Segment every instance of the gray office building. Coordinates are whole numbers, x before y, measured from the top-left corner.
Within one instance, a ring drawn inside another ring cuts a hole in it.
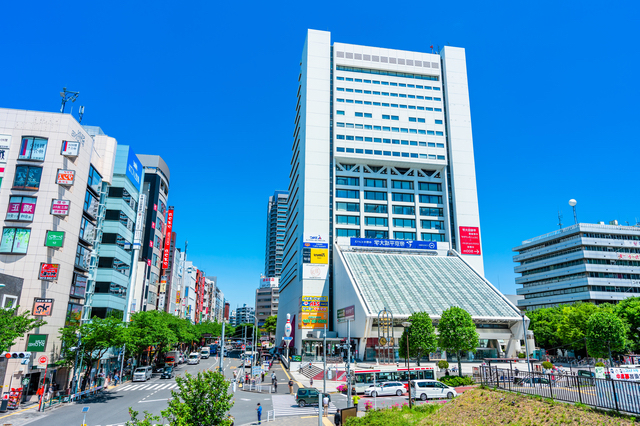
[[[278,277],[281,275],[285,234],[286,228],[286,217],[287,219],[289,193],[286,191],[275,191],[274,195],[269,197],[267,217],[266,247],[265,250],[265,277]]]

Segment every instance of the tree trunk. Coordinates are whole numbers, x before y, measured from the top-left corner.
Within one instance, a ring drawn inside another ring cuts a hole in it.
[[[461,351],[457,351],[458,370],[459,377],[462,377],[461,362]]]

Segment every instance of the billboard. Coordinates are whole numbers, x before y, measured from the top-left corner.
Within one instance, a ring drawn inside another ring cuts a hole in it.
[[[313,264],[327,264],[329,263],[328,258],[329,260],[328,253],[328,249],[311,248],[310,251],[310,263]]]
[[[350,246],[368,247],[389,248],[394,248],[418,250],[437,250],[437,242],[433,241],[398,240],[388,240],[364,238],[350,238]]]
[[[58,277],[60,265],[58,264],[41,263],[40,267],[39,278],[41,280],[48,280],[46,281],[56,280]]]
[[[51,214],[54,215],[65,216],[69,214],[70,201],[66,200],[55,199],[53,200],[52,201],[51,210]]]
[[[66,141],[62,141],[61,155],[73,157],[78,156],[80,147],[80,143],[75,141]]]
[[[279,277],[261,277],[260,282],[260,288],[269,288],[274,287],[272,288],[277,288],[279,284]]]
[[[173,208],[169,208],[167,215],[167,220],[165,238],[165,245],[163,253],[162,269],[169,269],[169,262],[171,246],[171,238],[174,210]]]
[[[29,334],[28,338],[26,351],[31,352],[45,352],[48,334]]]
[[[300,312],[300,322],[301,328],[308,328],[313,329],[322,328],[326,325],[328,325],[328,296],[302,296]]]
[[[133,248],[138,250],[141,246],[141,243],[143,231],[143,216],[145,211],[146,203],[146,194],[140,194],[139,199],[137,212],[136,216],[135,229],[133,243]]]
[[[37,316],[49,316],[51,315],[54,299],[48,298],[35,298],[32,313],[32,315]]]
[[[140,190],[140,187],[142,179],[142,174],[143,168],[141,163],[131,148],[129,146],[128,155],[126,169],[126,175],[136,188],[136,189]]]
[[[328,271],[328,264],[312,264],[302,264],[303,271],[302,273],[303,279],[322,280],[326,279]]]
[[[47,231],[46,235],[45,246],[50,247],[63,247],[65,232],[63,231]]]
[[[340,323],[348,321],[354,321],[355,319],[355,305],[352,305],[347,307],[340,309],[337,310],[337,322]]]
[[[481,248],[479,232],[479,227],[472,227],[460,226],[459,229],[461,254],[476,255],[481,255]]]
[[[56,180],[56,184],[63,185],[72,185],[74,184],[75,176],[75,171],[73,170],[68,170],[58,169],[57,174]]]

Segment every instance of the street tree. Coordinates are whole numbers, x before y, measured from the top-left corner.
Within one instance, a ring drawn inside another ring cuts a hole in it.
[[[178,343],[178,339],[174,331],[169,325],[171,321],[170,315],[162,311],[153,310],[155,311],[142,311],[135,313],[131,316],[131,321],[126,328],[125,337],[127,347],[138,358],[150,347],[155,347],[155,354],[162,353],[166,349],[171,348]]]
[[[619,353],[624,352],[627,346],[627,341],[628,325],[621,319],[613,313],[604,311],[600,311],[591,315],[586,325],[586,343],[589,356],[597,358],[609,358],[611,352]]]
[[[0,309],[0,352],[8,351],[15,344],[16,340],[24,336],[25,334],[34,329],[41,326],[46,325],[45,321],[31,317],[29,310],[18,314],[19,305],[14,308]]]
[[[398,343],[399,347],[399,356],[407,359],[407,336],[409,343],[409,358],[416,358],[418,365],[420,365],[420,359],[428,354],[437,350],[437,338],[432,320],[426,312],[415,312],[406,321],[411,322],[411,326],[405,329]]]
[[[449,352],[455,353],[458,361],[458,371],[460,376],[462,376],[461,361],[462,352],[470,351],[475,353],[479,343],[479,336],[470,314],[461,307],[453,306],[442,312],[440,321],[438,325],[438,345],[440,349]]]
[[[277,315],[273,315],[266,318],[263,327],[270,335],[276,333],[277,319]]]
[[[614,309],[617,316],[626,322],[629,326],[629,332],[627,336],[630,345],[630,349],[635,352],[640,350],[640,297],[632,297],[623,300],[616,304]]]
[[[589,319],[594,313],[598,311],[598,307],[594,304],[590,303],[578,303],[571,305],[566,305],[562,307],[562,316],[558,328],[558,334],[561,340],[562,345],[569,348],[580,350],[585,348],[586,326]]]
[[[225,380],[222,373],[205,370],[195,376],[185,373],[184,377],[176,376],[178,391],[171,391],[172,397],[169,401],[167,409],[161,412],[162,416],[169,420],[170,426],[202,426],[219,425],[228,426],[232,423],[228,418],[228,414],[233,405],[232,399],[234,395],[229,393],[229,381]]]
[[[543,308],[527,311],[527,316],[530,320],[529,329],[533,331],[537,345],[543,348],[551,348],[561,346],[561,341],[558,332],[558,328],[562,319],[562,309],[561,305],[556,307]]]
[[[85,367],[85,374],[82,387],[84,389],[90,376],[91,369],[105,354],[111,348],[116,348],[121,347],[124,342],[124,327],[122,322],[119,318],[112,316],[103,319],[95,317],[90,321],[86,322],[81,325],[70,326],[59,329],[61,335],[62,345],[61,359],[59,364],[66,365],[73,365],[76,357],[76,352],[78,352],[78,359]],[[80,344],[78,347],[78,338],[80,338]]]

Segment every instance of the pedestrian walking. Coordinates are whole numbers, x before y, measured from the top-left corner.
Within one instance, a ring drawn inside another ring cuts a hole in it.
[[[115,372],[114,379],[114,385],[117,386],[118,384],[119,379],[119,375],[116,373]]]
[[[336,412],[334,416],[334,423],[336,426],[340,426],[341,424],[341,418],[340,411],[336,411]]]
[[[292,396],[293,394],[293,387],[294,383],[292,379],[290,379],[288,383],[289,388],[289,392]]]
[[[311,377],[310,380],[310,386],[313,386],[313,377]]]
[[[519,373],[519,369],[516,367],[514,371],[515,378],[516,377],[518,377]]]
[[[262,372],[261,375],[261,383],[264,382],[264,372]]]
[[[325,394],[322,401],[323,401],[324,412],[323,416],[325,417],[329,416],[328,415],[329,399],[327,395]]]
[[[277,388],[278,384],[277,379],[274,379],[273,384],[274,388],[274,392],[277,393]]]
[[[271,376],[272,381],[273,383],[276,379],[276,376],[274,371]]]
[[[262,424],[261,423],[262,407],[260,403],[257,403],[257,410],[256,408],[258,419],[258,424]]]

